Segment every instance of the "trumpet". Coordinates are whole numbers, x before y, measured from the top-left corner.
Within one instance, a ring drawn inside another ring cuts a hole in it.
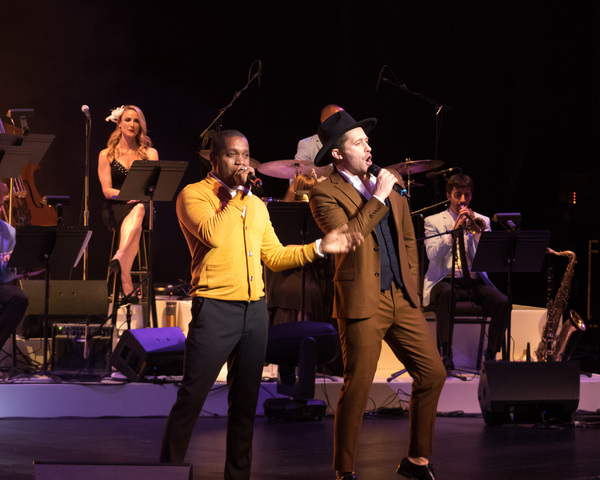
[[[472,234],[478,234],[486,229],[486,223],[484,219],[479,217],[475,217],[471,209],[467,209],[467,211],[460,214],[458,216],[453,229],[462,228]],[[459,207],[461,208],[467,206],[464,204],[460,204]]]

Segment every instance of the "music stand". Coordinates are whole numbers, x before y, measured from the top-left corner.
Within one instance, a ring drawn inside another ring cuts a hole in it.
[[[0,137],[0,178],[10,178],[9,191],[9,206],[8,223],[10,224],[12,220],[13,179],[19,177],[27,164],[38,164],[46,153],[55,136],[44,134],[19,135],[11,134],[2,134]]]
[[[52,265],[69,264],[76,267],[91,236],[92,232],[88,228],[73,227],[24,226],[16,229],[16,244],[6,267],[24,271],[45,269],[45,289],[44,304],[43,337],[44,341],[42,372],[47,373],[48,357],[49,292]]]
[[[475,272],[482,272],[507,273],[507,294],[509,305],[509,310],[512,314],[512,274],[524,272],[540,272],[550,237],[550,231],[499,231],[495,232],[485,231],[481,236],[471,270]],[[507,347],[503,353],[503,360],[510,361],[511,315],[507,327]]]
[[[310,210],[308,203],[304,202],[270,202],[267,206],[273,227],[280,241],[284,245],[304,245],[313,242],[322,236],[322,233],[315,221]],[[301,319],[305,320],[305,303],[306,299],[305,286],[305,270],[306,266],[301,266]]]
[[[135,160],[132,164],[116,200],[123,201],[135,200],[149,202],[150,207],[148,253],[148,266],[149,274],[147,278],[149,301],[152,314],[152,327],[158,328],[155,298],[152,275],[152,238],[154,226],[154,201],[161,201],[171,202],[189,163],[182,161],[159,161]],[[113,310],[118,303],[117,298],[113,298]],[[143,323],[149,325],[147,311]],[[117,297],[118,293],[113,296]]]

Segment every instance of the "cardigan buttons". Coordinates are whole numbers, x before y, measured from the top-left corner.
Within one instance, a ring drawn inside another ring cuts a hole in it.
[[[250,257],[252,256],[252,252],[250,250],[248,253],[249,258]]]
[[[375,277],[379,277],[380,275],[380,273],[379,272],[375,272]]]

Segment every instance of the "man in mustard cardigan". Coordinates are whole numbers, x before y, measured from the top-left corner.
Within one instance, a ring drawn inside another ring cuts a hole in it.
[[[408,478],[434,480],[433,470],[427,459],[432,453],[433,433],[438,400],[447,374],[421,311],[418,293],[418,258],[416,242],[407,199],[394,189],[403,184],[399,174],[385,169],[371,173],[372,157],[367,135],[377,122],[374,118],[357,122],[344,110],[331,116],[321,124],[318,133],[323,145],[314,161],[317,166],[334,162],[335,171],[310,191],[310,206],[317,224],[326,233],[342,227],[363,235],[364,243],[356,250],[335,255],[334,296],[333,316],[338,322],[344,366],[344,383],[335,413],[333,466],[338,480],[352,480],[358,477],[354,474],[358,436],[384,339],[414,380],[409,407],[409,433],[408,452],[396,472]]]
[[[185,347],[184,377],[166,425],[159,461],[167,463],[182,463],[196,422],[205,401],[224,363],[228,365],[229,408],[228,412],[225,480],[247,480],[250,476],[253,427],[268,337],[268,316],[265,303],[261,259],[273,272],[305,265],[323,254],[350,251],[362,242],[360,234],[335,231],[311,244],[300,246],[282,246],[273,230],[265,203],[250,191],[249,182],[255,171],[250,165],[249,143],[243,134],[235,130],[225,130],[216,134],[212,140],[210,157],[213,169],[205,179],[185,187],[178,197],[176,206],[179,222],[191,253],[192,315]]]

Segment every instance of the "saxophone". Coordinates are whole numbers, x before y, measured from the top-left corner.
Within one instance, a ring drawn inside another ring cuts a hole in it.
[[[580,316],[571,309],[569,318],[565,321],[559,334],[558,332],[567,303],[569,296],[571,283],[574,273],[574,269],[576,262],[576,256],[574,252],[570,251],[557,252],[549,248],[546,252],[555,255],[568,257],[569,261],[554,300],[547,305],[547,319],[543,329],[542,338],[535,352],[538,361],[560,361],[566,349],[568,342],[572,335],[578,331],[585,331],[586,327]]]

